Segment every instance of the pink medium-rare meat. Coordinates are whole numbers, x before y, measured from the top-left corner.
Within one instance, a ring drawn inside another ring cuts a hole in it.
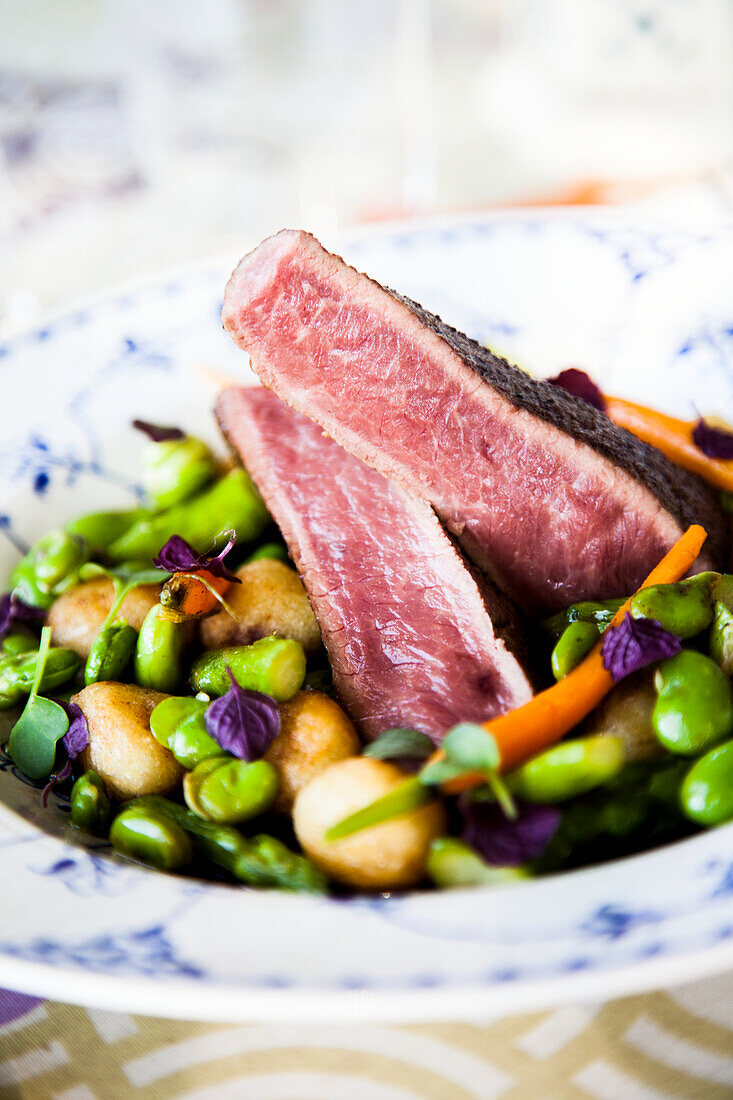
[[[252,476],[282,532],[301,575],[322,631],[337,691],[365,737],[372,738],[387,728],[406,726],[424,731],[436,740],[456,721],[487,719],[525,702],[533,694],[522,668],[495,633],[481,591],[428,505],[413,497],[341,448],[309,419],[297,413],[270,392],[260,388],[230,388],[220,394],[216,411],[222,430]]]
[[[406,299],[355,271],[304,232],[284,231],[268,239],[241,261],[227,285],[222,315],[224,326],[248,354],[263,383],[319,424],[345,448],[432,505],[467,553],[529,613],[551,611],[579,599],[623,595],[633,590],[691,521],[703,524],[710,534],[700,568],[722,565],[727,532],[717,498],[698,478],[674,466],[660,453],[619,428],[590,405],[545,382],[535,380]]]

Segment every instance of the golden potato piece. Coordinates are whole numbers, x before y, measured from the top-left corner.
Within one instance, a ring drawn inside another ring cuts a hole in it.
[[[289,812],[299,791],[327,767],[338,760],[357,755],[361,747],[354,726],[342,708],[331,697],[316,691],[301,691],[288,702],[280,704],[281,730],[264,758],[277,770],[280,785],[274,808]]]
[[[109,794],[119,800],[150,794],[166,795],[181,783],[184,771],[172,754],[155,739],[150,731],[149,718],[154,707],[166,696],[162,693],[132,685],[107,681],[91,684],[70,699],[79,706],[85,715],[89,731],[89,742],[80,759],[84,769],[94,769],[101,777]]]
[[[645,669],[628,677],[616,686],[599,707],[589,717],[583,725],[583,735],[604,735],[617,737],[623,742],[628,763],[657,759],[664,755],[664,750],[656,737],[651,722],[652,713],[656,698],[652,670]]]
[[[236,615],[236,620],[224,609],[201,622],[201,640],[205,649],[216,649],[234,645],[245,645],[264,637],[273,635],[293,639],[301,643],[307,655],[316,653],[321,645],[320,631],[301,580],[295,571],[283,562],[271,559],[262,559],[242,566],[236,573],[242,583],[230,586],[225,597]]]
[[[53,644],[71,649],[85,660],[112,606],[113,598],[113,583],[108,577],[99,577],[82,583],[60,596],[53,604],[48,614],[47,623],[53,630],[52,638]],[[161,585],[143,585],[132,590],[122,603],[120,614],[135,630],[139,630],[145,617],[152,606],[157,603]]]
[[[444,807],[438,802],[429,803],[393,819],[333,842],[327,841],[324,836],[326,830],[350,814],[392,791],[406,779],[405,773],[391,763],[361,756],[342,760],[331,765],[299,792],[294,805],[293,822],[298,841],[311,860],[334,879],[344,884],[368,890],[387,890],[415,885],[423,876],[429,848],[432,841],[444,831],[446,825]]]

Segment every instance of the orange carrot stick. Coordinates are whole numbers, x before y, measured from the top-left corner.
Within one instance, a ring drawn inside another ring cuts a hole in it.
[[[613,678],[603,665],[600,639],[583,661],[563,679],[533,697],[528,703],[484,724],[495,739],[500,751],[500,770],[508,771],[560,740],[594,709],[614,686]],[[686,531],[644,581],[640,588],[677,581],[684,577],[697,558],[708,534],[701,526],[693,525]],[[466,773],[443,784],[443,791],[452,795],[485,783],[482,772]],[[626,615],[631,601],[630,596],[614,615],[610,627],[618,625]],[[445,758],[442,750],[436,750],[429,762]]]
[[[619,398],[606,396],[605,412],[618,425],[660,450],[677,465],[689,470],[715,486],[733,492],[733,462],[709,457],[704,454],[693,441],[694,423],[675,418],[654,410]]]
[[[161,591],[160,602],[169,610],[186,617],[199,618],[219,608],[219,602],[211,589],[223,596],[230,586],[231,582],[225,578],[215,576],[204,569],[193,573],[176,574],[168,580]]]

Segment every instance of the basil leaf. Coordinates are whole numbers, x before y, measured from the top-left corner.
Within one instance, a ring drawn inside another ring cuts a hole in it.
[[[423,760],[428,758],[434,750],[433,742],[427,735],[414,729],[406,728],[393,728],[384,732],[363,750],[362,755],[367,757],[379,759],[408,759]]]

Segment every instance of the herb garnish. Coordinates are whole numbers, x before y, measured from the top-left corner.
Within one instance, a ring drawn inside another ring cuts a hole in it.
[[[22,772],[32,779],[40,779],[49,776],[53,770],[57,743],[66,733],[69,727],[69,720],[65,710],[60,704],[37,694],[47,659],[51,637],[51,627],[44,627],[42,631],[33,684],[23,712],[12,729],[8,744],[8,753]]]

